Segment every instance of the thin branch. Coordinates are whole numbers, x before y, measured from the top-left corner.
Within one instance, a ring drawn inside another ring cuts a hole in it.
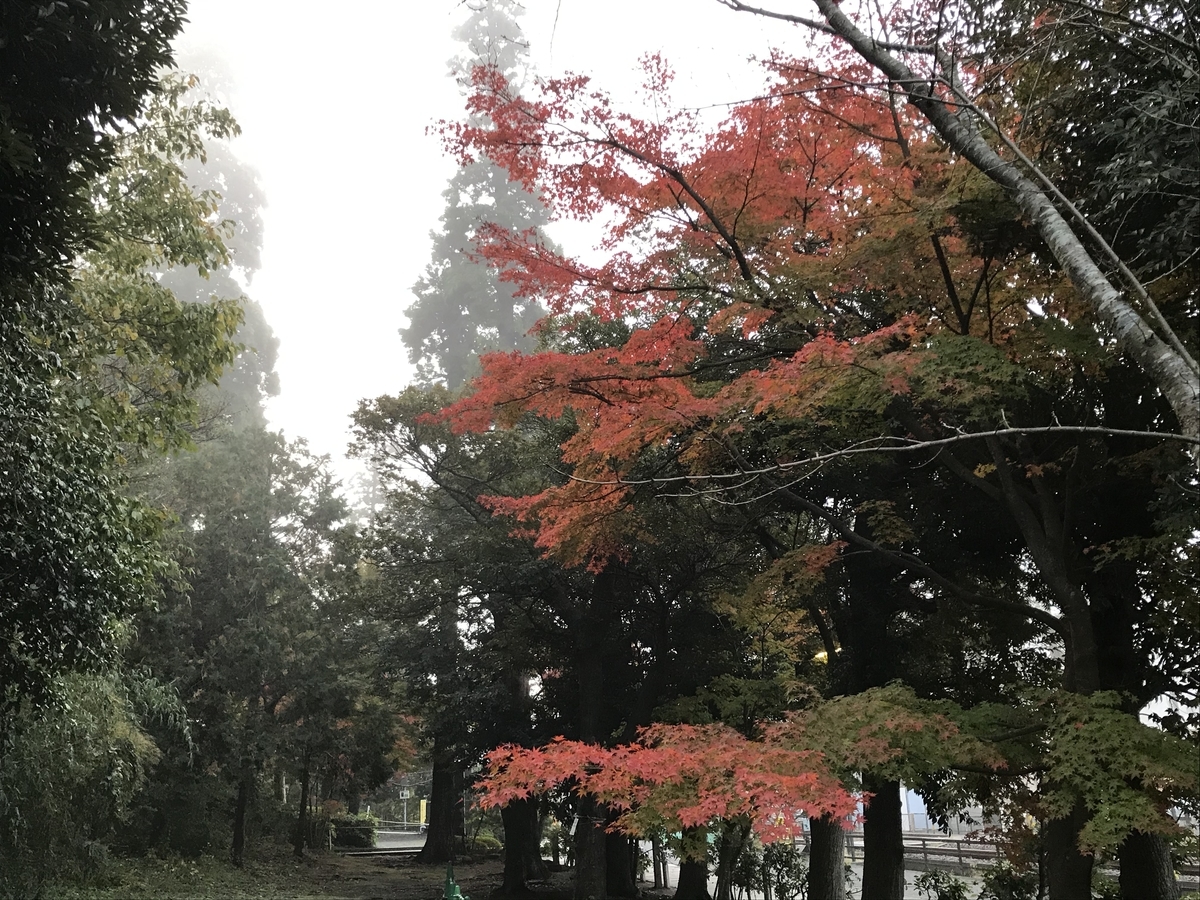
[[[827,453],[764,467],[742,469],[734,473],[697,474],[645,479],[592,480],[573,475],[567,477],[584,484],[638,486],[743,479],[752,476],[764,476],[805,466],[814,465],[849,456],[874,453],[906,453],[934,449],[973,440],[1028,434],[1094,434],[1107,436],[1176,441],[1200,447],[1200,439],[1180,434],[1109,428],[1101,426],[1056,426],[1010,427],[981,432],[964,432],[945,438],[926,440],[885,436]]]

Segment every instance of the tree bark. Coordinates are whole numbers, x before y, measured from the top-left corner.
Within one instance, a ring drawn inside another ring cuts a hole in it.
[[[544,802],[539,801],[530,804],[529,814],[531,822],[531,840],[526,844],[525,865],[525,876],[527,880],[545,880],[550,872],[542,855],[542,844],[547,813]]]
[[[666,858],[661,838],[657,837],[652,838],[651,852],[654,874],[654,889],[665,889],[670,888]]]
[[[459,781],[457,765],[450,755],[439,751],[438,742],[435,738],[431,791],[428,806],[428,825],[425,843],[417,858],[420,863],[433,864],[450,862],[453,856],[457,817],[455,813],[459,798]]]
[[[605,570],[594,578],[591,596],[586,612],[574,624],[578,696],[577,702],[580,740],[590,743],[602,743],[605,733],[601,725],[605,680],[604,666],[605,638],[616,587],[614,573]],[[576,834],[576,855],[575,900],[601,900],[607,895],[607,873],[605,824],[607,817],[602,807],[588,796],[580,797],[579,823]]]
[[[606,833],[606,893],[609,898],[633,898],[639,894],[636,882],[636,875],[631,863],[630,838],[620,833]]]
[[[243,772],[239,780],[233,822],[233,829],[231,851],[231,862],[236,867],[241,868],[244,863],[244,855],[246,839],[246,822],[251,786],[249,774]]]
[[[733,880],[738,862],[742,855],[750,834],[750,823],[743,818],[726,824],[721,835],[721,841],[718,854],[716,873],[716,889],[715,900],[733,900]]]
[[[1169,847],[1161,835],[1135,831],[1130,834],[1117,850],[1120,868],[1119,882],[1122,900],[1179,900],[1181,895],[1179,885],[1175,877]]]
[[[504,867],[502,884],[493,896],[509,897],[530,896],[532,892],[527,883],[529,865],[528,860],[529,846],[536,838],[536,808],[534,802],[528,799],[512,801],[500,810],[504,831]]]
[[[845,850],[845,833],[841,824],[826,816],[819,818],[810,818],[810,848],[808,878],[808,900],[844,900],[845,894],[844,878]]]
[[[309,828],[310,783],[311,783],[309,758],[306,754],[300,780],[301,788],[297,821],[293,835],[293,855],[298,858],[303,858],[306,845],[308,840]]]
[[[862,880],[862,900],[903,900],[904,886],[904,855],[901,820],[900,785],[898,781],[884,780],[866,775],[863,787],[873,794],[866,807],[863,826],[864,846],[864,866]]]
[[[1050,900],[1074,900],[1090,897],[1093,857],[1080,852],[1078,848],[1078,835],[1088,818],[1087,811],[1080,800],[1068,816],[1047,821],[1043,828],[1046,853],[1046,873]]]
[[[579,820],[576,832],[576,871],[574,887],[574,900],[605,900],[607,893],[607,878],[605,817],[603,809],[592,798],[585,796],[580,798]]]
[[[697,860],[684,859],[680,861],[678,885],[673,900],[710,900],[707,885],[708,874],[707,867],[707,861],[703,859]]]

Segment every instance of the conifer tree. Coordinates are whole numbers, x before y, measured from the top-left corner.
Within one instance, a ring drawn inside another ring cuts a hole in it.
[[[544,311],[536,299],[519,294],[515,285],[504,280],[483,261],[474,257],[475,244],[486,226],[493,224],[514,232],[532,230],[543,240],[540,230],[547,220],[541,202],[487,158],[466,162],[452,178],[443,194],[447,201],[439,231],[432,232],[433,252],[425,272],[412,289],[416,299],[406,311],[411,324],[400,332],[411,361],[418,367],[418,380],[425,383],[443,382],[453,391],[479,372],[477,357],[486,351],[532,350],[534,341],[528,333]],[[464,84],[469,83],[472,68],[491,65],[513,84],[521,84],[527,72],[527,47],[516,18],[524,11],[514,0],[496,0],[475,8],[454,36],[464,44],[466,52],[450,61],[451,72]],[[475,124],[486,128],[486,120],[474,120]]]

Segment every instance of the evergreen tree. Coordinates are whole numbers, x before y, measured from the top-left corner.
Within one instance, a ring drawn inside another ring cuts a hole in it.
[[[432,232],[433,252],[425,273],[412,288],[416,299],[406,311],[411,324],[400,332],[411,361],[418,367],[418,380],[427,384],[442,381],[453,391],[478,372],[477,356],[490,351],[531,350],[534,343],[528,332],[545,312],[536,299],[518,295],[514,284],[501,280],[496,271],[473,254],[485,225],[494,224],[512,231],[539,230],[547,222],[542,203],[488,159],[467,163],[454,175],[443,195],[447,200],[440,231]],[[450,61],[451,72],[461,80],[468,80],[471,69],[482,65],[493,66],[510,81],[518,84],[525,78],[527,47],[516,19],[524,10],[513,0],[494,0],[475,9],[454,35],[466,45],[466,54]]]

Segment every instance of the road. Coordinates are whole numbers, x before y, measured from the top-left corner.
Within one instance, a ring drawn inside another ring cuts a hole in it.
[[[395,830],[377,830],[375,849],[393,849],[418,850],[423,847],[427,835]]]

